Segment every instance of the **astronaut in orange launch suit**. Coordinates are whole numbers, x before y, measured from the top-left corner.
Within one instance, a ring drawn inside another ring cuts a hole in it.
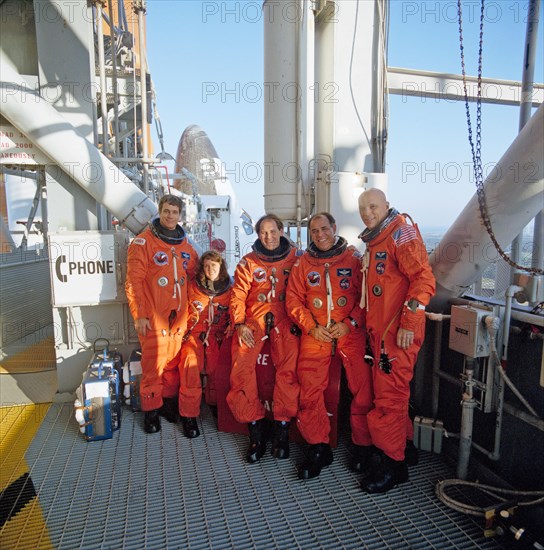
[[[360,236],[366,245],[361,306],[366,310],[366,325],[373,361],[372,374],[373,406],[368,415],[368,423],[373,445],[359,448],[361,467],[364,473],[360,488],[369,493],[382,493],[409,479],[405,457],[410,383],[418,353],[424,339],[425,327],[425,308],[435,291],[435,279],[429,264],[427,252],[417,226],[407,223],[405,217],[389,206],[384,193],[378,189],[369,189],[359,196],[359,211],[366,228]],[[380,461],[370,460],[375,449],[379,449]]]
[[[230,378],[231,388],[227,396],[227,402],[237,422],[248,423],[250,442],[245,459],[250,463],[258,462],[266,450],[266,430],[265,409],[258,395],[256,371],[256,362],[266,339],[270,339],[271,356],[276,370],[273,398],[274,429],[271,452],[275,458],[287,458],[289,454],[289,430],[290,420],[297,415],[299,387],[295,371],[299,345],[299,336],[285,310],[285,292],[291,269],[297,257],[297,250],[283,234],[283,223],[276,215],[268,214],[258,220],[255,227],[259,238],[255,241],[252,251],[241,259],[236,269],[230,307],[232,323],[236,330],[234,335],[232,348],[233,364]]]
[[[133,239],[128,249],[126,291],[129,306],[142,349],[142,377],[140,387],[141,406],[144,413],[144,428],[147,433],[160,431],[159,413],[164,414],[170,421],[174,420],[179,381],[178,367],[181,344],[187,325],[187,298],[188,278],[195,274],[198,257],[197,252],[188,239],[182,227],[178,225],[182,205],[179,196],[166,195],[159,201],[159,218],[152,221],[149,227]]]
[[[287,291],[287,311],[302,331],[301,342],[297,372],[300,384],[300,402],[297,422],[300,433],[310,445],[306,454],[306,460],[299,466],[298,475],[302,480],[318,476],[322,468],[332,463],[333,455],[329,443],[330,423],[325,405],[324,394],[329,378],[329,367],[334,353],[340,355],[346,374],[349,389],[353,397],[351,404],[350,418],[353,442],[358,445],[371,444],[366,418],[371,399],[368,371],[370,367],[364,362],[365,340],[363,324],[363,310],[359,307],[361,286],[361,255],[354,247],[348,247],[345,238],[336,236],[336,223],[331,214],[325,212],[314,215],[309,222],[309,233],[312,241],[304,255],[296,262],[293,268]]]

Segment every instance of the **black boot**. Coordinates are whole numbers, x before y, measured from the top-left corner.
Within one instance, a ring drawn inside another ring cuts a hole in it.
[[[181,417],[183,428],[183,432],[185,437],[190,438],[197,438],[200,434],[197,423],[196,418],[192,417]]]
[[[178,397],[172,397],[166,398],[166,396],[163,400],[163,404],[159,410],[159,414],[165,418],[168,422],[172,423],[176,423],[179,419],[178,406]]]
[[[144,412],[144,431],[147,433],[155,433],[160,431],[161,427],[159,413],[157,409],[153,410]]]
[[[394,487],[398,484],[408,481],[408,470],[405,461],[396,461],[384,454],[382,463],[378,470],[361,481],[361,489],[365,492],[373,494],[376,493],[385,493]]]
[[[274,421],[274,429],[272,442],[271,455],[278,459],[285,459],[289,457],[290,450],[289,449],[289,429],[290,425],[289,421]]]
[[[409,466],[415,466],[418,464],[419,458],[418,454],[418,450],[415,446],[412,440],[406,440],[405,457],[405,463]]]
[[[250,443],[246,453],[246,459],[248,463],[257,463],[264,454],[266,450],[266,419],[261,419],[256,421],[255,421],[248,424]]]
[[[357,473],[362,473],[364,478],[374,472],[380,465],[382,457],[382,451],[373,445],[367,446],[355,445],[353,443],[351,452],[352,454],[350,464],[351,470]]]
[[[319,444],[310,445],[306,454],[306,459],[298,469],[298,475],[299,479],[310,479],[318,476],[323,468],[333,463],[333,454],[330,445],[326,443],[321,443]]]

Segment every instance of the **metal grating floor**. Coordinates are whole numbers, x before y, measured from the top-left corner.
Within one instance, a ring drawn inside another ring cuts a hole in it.
[[[410,469],[410,481],[384,495],[370,496],[359,491],[358,477],[347,468],[348,453],[343,439],[334,453],[335,462],[313,481],[297,480],[295,464],[303,457],[299,445],[291,444],[291,459],[278,461],[267,454],[258,464],[250,465],[243,462],[247,440],[244,436],[217,432],[214,419],[207,407],[203,408],[200,437],[190,441],[182,436],[181,426],[163,422],[160,434],[145,435],[142,428],[142,414],[125,409],[122,426],[112,440],[86,443],[79,432],[71,405],[52,404],[25,456],[41,508],[45,525],[43,538],[48,537],[53,547],[61,549],[276,549],[433,549],[503,548],[494,540],[484,538],[481,525],[472,519],[447,508],[435,498],[434,489],[437,480],[454,477],[454,468],[442,457],[421,451],[419,465]],[[23,537],[10,548],[28,548]],[[41,540],[34,532],[32,540]]]

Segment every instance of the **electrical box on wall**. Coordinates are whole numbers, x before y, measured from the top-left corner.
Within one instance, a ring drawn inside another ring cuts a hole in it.
[[[457,306],[453,305],[451,311],[451,317],[449,339],[449,348],[471,358],[486,357],[490,354],[489,345],[489,339],[485,323],[485,317],[493,314],[492,309],[485,307],[474,307],[470,305]]]

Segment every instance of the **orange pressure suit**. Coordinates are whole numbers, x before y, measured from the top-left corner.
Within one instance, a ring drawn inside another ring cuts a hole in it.
[[[366,308],[366,326],[374,359],[372,371],[374,407],[368,415],[368,422],[373,444],[395,461],[403,461],[406,441],[409,436],[407,424],[411,380],[416,359],[424,338],[425,326],[424,306],[428,304],[435,291],[435,279],[428,261],[428,256],[417,226],[407,224],[404,217],[392,208],[385,221],[375,230],[365,230],[360,236],[367,246],[363,262],[364,274],[362,306]],[[413,343],[406,351],[398,347],[396,340],[399,327],[415,332]],[[417,300],[419,304],[414,312],[406,306],[410,300]]]
[[[353,396],[350,418],[353,442],[358,445],[370,445],[371,441],[366,418],[371,402],[369,378],[371,369],[364,360],[365,340],[363,325],[364,311],[359,307],[361,284],[361,254],[352,247],[348,248],[345,240],[340,236],[333,248],[325,252],[319,251],[312,243],[301,258],[294,264],[287,292],[287,312],[302,330],[300,349],[297,371],[300,385],[300,401],[298,417],[298,427],[301,434],[309,444],[329,443],[330,425],[324,399],[324,393],[329,381],[329,369],[333,351],[339,353],[345,369],[349,389]],[[308,333],[317,325],[328,327],[338,322],[345,322],[350,329],[350,333],[332,343],[318,341]]]
[[[198,254],[188,241],[182,228],[177,226],[178,238],[159,237],[158,220],[154,220],[152,226],[133,239],[128,249],[126,292],[131,313],[134,319],[145,318],[149,319],[151,327],[145,336],[139,335],[142,352],[142,377],[140,387],[141,404],[143,412],[158,409],[163,405],[163,397],[175,397],[178,392],[179,378],[178,367],[181,344],[187,325],[187,296],[188,278],[194,275],[197,266]]]
[[[271,355],[276,371],[273,399],[273,411],[274,421],[289,421],[297,415],[299,389],[295,371],[299,345],[299,337],[292,331],[293,323],[288,317],[285,308],[285,296],[287,281],[297,255],[297,251],[283,235],[280,239],[280,254],[272,256],[264,249],[259,240],[255,241],[252,252],[243,257],[236,268],[230,306],[231,310],[231,321],[233,326],[244,323],[254,332],[255,346],[251,348],[240,342],[234,333],[232,347],[233,364],[230,379],[231,388],[227,396],[227,402],[236,420],[242,423],[249,423],[265,418],[265,408],[259,399],[256,374],[256,362],[266,340],[267,332],[270,339]]]
[[[207,376],[206,399],[209,405],[216,405],[214,374],[220,357],[220,353],[230,353],[231,337],[226,335],[230,320],[229,315],[229,304],[231,296],[232,281],[229,279],[225,281],[212,283],[206,279],[205,281],[193,280],[189,283],[189,319],[188,324],[189,330],[182,345],[179,369],[180,373],[179,404],[179,412],[182,417],[199,417],[202,392],[200,374],[204,368]]]

